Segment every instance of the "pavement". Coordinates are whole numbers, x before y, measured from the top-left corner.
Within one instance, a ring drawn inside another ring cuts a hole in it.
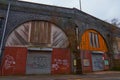
[[[120,71],[104,71],[100,72],[96,72],[83,74],[79,75],[74,75],[76,74],[72,75],[33,75],[19,76],[2,76],[1,75],[0,80],[120,80]]]

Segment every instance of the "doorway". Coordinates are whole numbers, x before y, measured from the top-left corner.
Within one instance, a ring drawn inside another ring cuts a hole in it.
[[[51,72],[51,52],[49,51],[43,51],[45,52],[41,51],[29,51],[28,55],[27,56],[26,72],[26,74],[50,74]]]
[[[103,58],[103,54],[101,53],[92,53],[92,65],[93,69],[92,67],[93,71],[102,71],[104,68],[103,61],[102,56]]]

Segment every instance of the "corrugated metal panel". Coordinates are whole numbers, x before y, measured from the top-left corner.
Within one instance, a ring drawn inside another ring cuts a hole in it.
[[[83,73],[92,72],[92,61],[91,56],[92,58],[91,53],[90,51],[81,51],[81,55],[82,59],[81,57],[82,61],[82,67]]]
[[[32,51],[31,50],[27,56],[27,60],[26,69],[26,74],[50,74],[51,72],[51,52],[44,52],[36,51],[38,52]]]
[[[28,48],[28,50],[33,51],[52,51],[54,49],[50,48]]]
[[[4,53],[2,64],[2,75],[21,75],[25,74],[26,59],[27,55],[26,57],[27,53],[27,48],[19,47],[6,47]]]
[[[52,58],[52,74],[69,74],[71,71],[71,61],[70,50],[68,49],[53,49]]]
[[[103,55],[101,54],[96,54],[98,53],[94,54],[96,53],[92,54],[92,63],[93,71],[99,71],[104,70],[104,68]]]

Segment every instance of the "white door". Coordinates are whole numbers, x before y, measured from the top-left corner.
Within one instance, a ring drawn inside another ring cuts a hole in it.
[[[51,52],[34,52],[32,51],[28,53],[27,58],[26,70],[26,74],[50,74],[51,72]]]

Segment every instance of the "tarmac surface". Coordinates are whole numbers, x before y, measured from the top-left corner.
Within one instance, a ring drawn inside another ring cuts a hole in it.
[[[1,75],[0,80],[120,80],[120,71],[103,71],[101,72],[97,72],[84,74],[78,75],[33,75],[19,76],[2,76]]]

